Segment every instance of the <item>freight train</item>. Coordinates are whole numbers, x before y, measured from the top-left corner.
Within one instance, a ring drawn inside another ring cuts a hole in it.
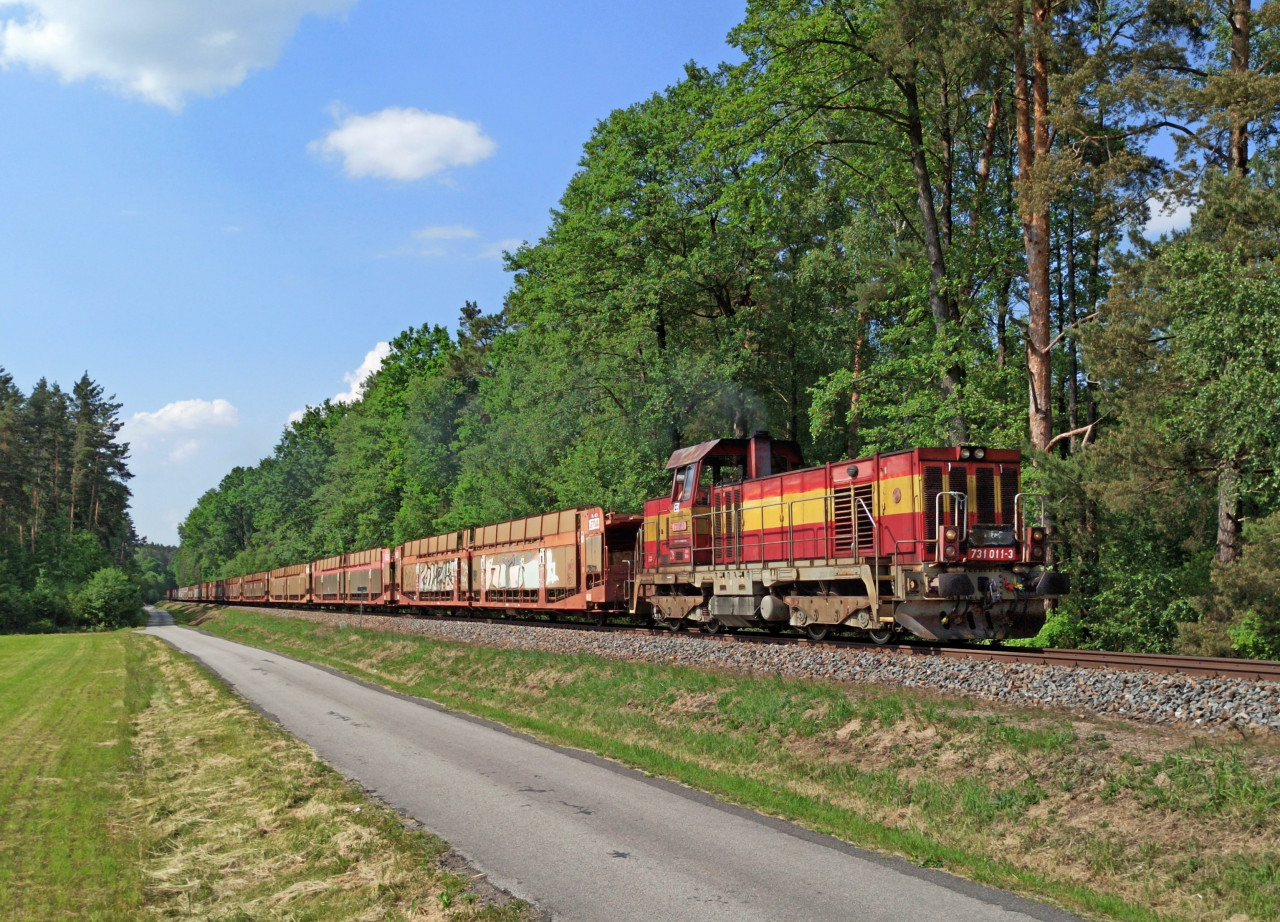
[[[798,445],[759,433],[747,438],[711,440],[671,454],[671,493],[645,502],[642,516],[584,506],[483,526],[171,590],[171,600],[448,613],[535,613],[605,619],[635,619],[680,630],[693,625],[708,633],[740,628],[800,631],[819,641],[835,630],[883,643],[900,634],[941,641],[1030,637],[1040,631],[1049,603],[1070,591],[1068,579],[1047,564],[1047,497],[1022,490],[1020,452],[975,446],[912,449],[805,468]]]

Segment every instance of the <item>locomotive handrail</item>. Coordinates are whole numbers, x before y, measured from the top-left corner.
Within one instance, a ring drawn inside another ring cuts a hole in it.
[[[1046,514],[1047,494],[1036,492],[1022,492],[1015,495],[1014,504],[1014,516],[1015,538],[1020,541],[1025,527],[1024,519],[1026,514],[1027,500],[1031,498],[1040,499],[1040,527],[1046,527]]]
[[[833,536],[832,502],[836,493],[826,493],[821,495],[762,503],[747,510],[729,505],[691,516],[693,542],[691,551],[695,559],[697,553],[696,538],[699,521],[705,521],[712,540],[710,549],[712,565],[743,565],[745,549],[753,542],[760,551],[762,562],[769,547],[785,547],[787,565],[794,565],[796,558],[796,528],[795,509],[797,505],[822,503],[823,520],[803,527],[818,529],[820,536],[811,540],[831,541]],[[880,523],[863,497],[856,497],[856,501],[872,524],[872,557],[880,558]],[[779,530],[785,527],[785,535],[773,540],[767,538],[769,512],[775,509],[780,513]],[[759,524],[749,530],[742,528],[745,511],[759,515]],[[716,517],[733,518],[732,528],[715,529]],[[856,526],[853,551],[856,551]]]
[[[963,510],[963,514],[952,511],[953,525],[959,517],[959,536],[958,540],[962,541],[967,537],[968,527],[968,512],[967,508],[968,502],[967,494],[956,491],[941,491],[935,497],[935,524],[942,524],[942,498],[946,496],[955,498],[955,506]]]
[[[822,532],[824,542],[828,540],[829,526],[827,499],[834,499],[834,494],[825,494],[821,496],[809,497],[787,501],[788,553],[787,561],[789,566],[794,566],[795,558],[795,519],[794,508],[797,503],[821,502],[823,511]],[[762,518],[762,533],[763,531],[763,516]],[[762,544],[762,557],[763,555],[763,542]]]
[[[808,503],[821,503],[823,520],[802,526],[817,532],[810,540],[830,542],[834,534],[833,502],[837,494],[833,492],[803,498],[762,502],[747,509],[731,504],[692,516],[691,565],[696,565],[697,553],[709,553],[712,566],[743,566],[748,546],[754,544],[760,553],[760,562],[764,562],[769,548],[785,548],[785,561],[793,566],[797,558],[796,507]],[[927,536],[910,539],[895,538],[889,525],[882,526],[865,497],[852,497],[855,512],[852,550],[856,556],[866,556],[857,553],[857,509],[861,510],[872,524],[872,557],[878,561],[882,555],[882,547],[886,541],[892,543],[894,556],[903,552],[902,547],[913,549],[931,542]],[[945,522],[941,506],[943,495],[953,500],[951,515],[963,541],[969,534],[967,494],[957,491],[937,494],[934,520]],[[785,533],[772,540],[766,536],[770,512],[775,509],[780,512],[779,531],[785,526]],[[712,544],[707,548],[697,548],[698,522],[705,522]],[[749,529],[744,527],[748,515],[759,516],[758,524]],[[717,517],[723,517],[723,528],[714,528]],[[1018,504],[1024,496],[1040,496],[1040,494],[1019,494]],[[882,528],[890,533],[882,537]]]

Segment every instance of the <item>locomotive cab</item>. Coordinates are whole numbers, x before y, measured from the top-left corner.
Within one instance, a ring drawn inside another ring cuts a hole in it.
[[[757,432],[747,439],[719,439],[706,442],[673,453],[666,467],[673,472],[671,492],[668,499],[646,502],[645,519],[656,518],[658,537],[655,550],[649,553],[646,533],[645,566],[680,565],[708,565],[713,563],[713,514],[733,503],[735,488],[748,481],[754,481],[803,467],[799,446],[795,442],[773,440],[767,433]],[[740,506],[741,492],[738,488],[737,497]]]

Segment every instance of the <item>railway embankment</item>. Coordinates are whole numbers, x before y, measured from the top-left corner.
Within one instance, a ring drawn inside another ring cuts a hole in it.
[[[372,683],[494,720],[558,744],[581,748],[851,842],[1052,902],[1088,917],[1131,920],[1184,919],[1229,922],[1280,918],[1280,736],[1222,723],[1215,732],[1175,718],[1147,723],[1070,705],[1034,684],[1058,668],[1016,669],[1000,680],[1026,694],[986,700],[960,681],[983,681],[973,662],[922,664],[943,671],[933,687],[920,680],[920,658],[819,646],[726,643],[706,638],[544,628],[536,626],[307,613],[293,618],[233,610],[211,613],[201,626],[213,633],[331,667]],[[1081,670],[1072,682],[1112,682],[1104,670]],[[1173,676],[1140,677],[1152,694]],[[1121,685],[1120,696],[1146,694]]]
[[[1239,678],[1219,678],[1148,671],[911,655],[859,646],[735,642],[693,634],[575,630],[525,623],[495,623],[269,608],[272,613],[328,625],[345,625],[511,649],[600,656],[612,659],[731,670],[745,673],[908,687],[1014,705],[1046,707],[1186,728],[1251,733],[1280,733],[1280,683]]]

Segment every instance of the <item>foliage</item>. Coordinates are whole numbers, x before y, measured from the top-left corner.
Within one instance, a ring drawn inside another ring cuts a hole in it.
[[[109,630],[124,627],[136,627],[145,623],[142,610],[142,594],[136,583],[124,571],[111,567],[98,570],[72,597],[72,610],[80,626],[93,630]]]
[[[1244,553],[1233,566],[1215,568],[1210,592],[1202,602],[1204,617],[1181,625],[1180,649],[1204,655],[1241,655],[1252,658],[1275,660],[1280,659],[1280,509],[1265,518],[1244,524]]]
[[[0,368],[0,582],[0,632],[45,632],[131,623],[140,610],[135,581],[145,581],[132,555],[138,543],[128,512],[128,444],[120,441],[119,404],[85,373],[69,393],[41,378],[26,396]],[[160,586],[169,582],[159,566],[152,568],[151,585]],[[77,604],[83,591],[89,592],[83,618]]]
[[[702,440],[766,430],[797,441],[810,464],[933,443],[1031,446],[1027,481],[1057,498],[1054,555],[1077,589],[1053,615],[1042,641],[1164,651],[1192,638],[1202,618],[1229,653],[1263,650],[1266,628],[1213,628],[1215,606],[1247,548],[1240,525],[1280,510],[1280,109],[1280,0],[1249,6],[1180,0],[1099,4],[917,0],[751,0],[730,39],[744,54],[740,65],[689,66],[680,81],[599,121],[542,237],[507,254],[513,283],[503,308],[489,315],[468,301],[455,332],[426,325],[404,331],[352,405],[321,404],[287,429],[270,459],[232,472],[188,514],[175,567],[184,585],[558,508],[594,503],[627,512],[663,490],[670,451]],[[1151,244],[1137,235],[1155,202],[1196,206],[1192,227]],[[1178,141],[1168,161],[1153,156],[1150,140],[1164,130]]]

